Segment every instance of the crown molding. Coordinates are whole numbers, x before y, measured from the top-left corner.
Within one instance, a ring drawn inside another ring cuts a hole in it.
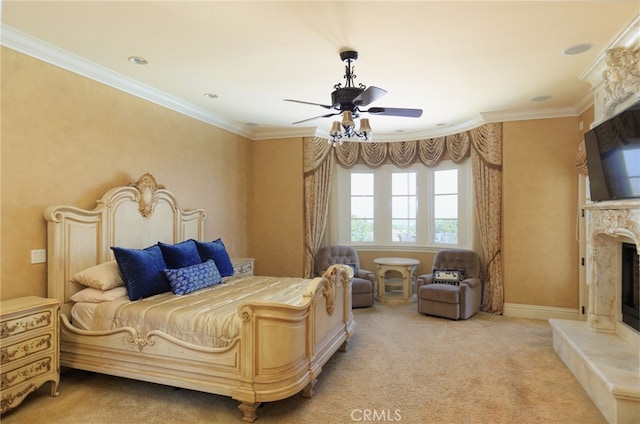
[[[193,118],[210,124],[241,136],[252,139],[254,135],[244,127],[230,122],[203,108],[194,105],[183,100],[133,79],[122,75],[85,59],[25,34],[3,24],[0,28],[0,44],[17,51],[69,71],[109,86]]]

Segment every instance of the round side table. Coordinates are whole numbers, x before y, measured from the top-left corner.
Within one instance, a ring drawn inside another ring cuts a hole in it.
[[[387,257],[383,258],[377,258],[373,261],[377,267],[378,292],[375,298],[382,303],[393,304],[406,304],[416,302],[416,297],[414,291],[415,273],[416,269],[420,262],[416,259],[396,257]],[[401,276],[401,281],[396,282],[391,279],[387,279],[387,274],[391,271],[398,272]],[[393,288],[402,287],[402,294],[394,292]]]

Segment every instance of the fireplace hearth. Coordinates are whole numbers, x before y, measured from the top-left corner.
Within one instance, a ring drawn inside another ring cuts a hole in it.
[[[553,332],[553,342],[554,348],[565,364],[572,372],[608,421],[615,424],[636,423],[640,413],[640,333],[632,323],[638,323],[638,268],[640,264],[637,253],[640,240],[640,199],[592,203],[585,206],[588,218],[587,235],[587,246],[588,264],[587,281],[589,292],[587,322],[550,319]],[[631,313],[623,315],[623,309]]]

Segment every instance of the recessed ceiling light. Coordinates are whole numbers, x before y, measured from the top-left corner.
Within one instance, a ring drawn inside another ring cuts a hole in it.
[[[547,95],[539,95],[541,96],[537,96],[530,99],[533,102],[540,102],[548,100],[553,96]]]
[[[127,59],[131,62],[138,65],[145,65],[149,63],[145,58],[138,56],[131,56]]]
[[[589,43],[581,43],[583,44],[578,44],[570,47],[564,50],[563,53],[565,55],[576,55],[581,54],[589,50],[593,47],[593,44]]]
[[[218,95],[214,93],[203,93],[204,97],[211,99],[219,98],[218,97]]]

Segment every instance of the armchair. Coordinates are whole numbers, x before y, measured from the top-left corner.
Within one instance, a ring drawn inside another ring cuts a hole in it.
[[[475,251],[452,249],[439,251],[434,258],[432,273],[419,276],[416,280],[416,290],[418,302],[418,312],[425,314],[447,318],[455,320],[469,318],[477,312],[480,306],[482,297],[482,283],[480,279],[480,260]]]
[[[354,267],[354,277],[352,281],[352,307],[368,307],[373,305],[375,292],[375,276],[372,272],[360,268],[359,258],[357,252],[353,247],[347,246],[326,246],[319,249],[315,258],[315,275],[318,276],[323,274],[329,266],[336,264],[342,264]]]

